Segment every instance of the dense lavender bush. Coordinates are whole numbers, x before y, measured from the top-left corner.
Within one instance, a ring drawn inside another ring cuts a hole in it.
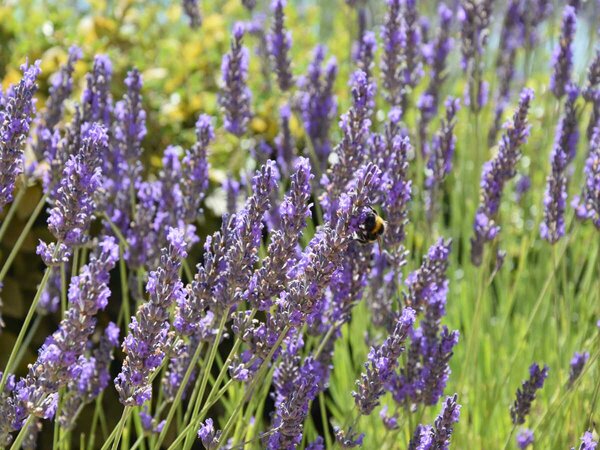
[[[0,375],[0,448],[72,448],[192,449],[403,448],[414,450],[446,450],[450,448],[554,448],[556,441],[566,446],[598,419],[598,318],[600,198],[600,50],[590,50],[585,78],[579,71],[578,28],[590,29],[598,18],[589,3],[573,1],[553,13],[550,2],[471,0],[430,4],[413,0],[351,1],[321,8],[324,38],[331,15],[347,29],[335,39],[313,40],[312,10],[292,0],[228,2],[222,31],[208,1],[181,0],[153,24],[168,34],[163,22],[179,12],[186,16],[186,36],[203,35],[203,52],[221,50],[209,78],[215,93],[183,101],[197,116],[188,123],[161,123],[152,107],[161,71],[119,59],[121,49],[92,55],[85,41],[68,48],[54,76],[40,72],[45,63],[23,64],[0,92],[0,283],[7,305],[0,321],[3,366]],[[137,16],[119,5],[119,33],[130,34]],[[529,365],[529,376],[508,399],[534,353],[552,366]],[[181,140],[165,140],[156,123],[181,130]],[[579,449],[595,450],[597,437],[591,429],[582,436]],[[558,35],[551,57],[542,39]],[[164,146],[160,155],[148,151],[149,141]],[[18,297],[22,289],[33,296],[30,302]],[[97,21],[95,33],[113,23]]]

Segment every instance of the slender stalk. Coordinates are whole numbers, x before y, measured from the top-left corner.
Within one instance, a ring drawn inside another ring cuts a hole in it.
[[[221,439],[222,442],[226,442],[227,438],[235,419],[243,406],[249,399],[253,392],[254,388],[259,380],[264,381],[263,376],[273,355],[280,345],[291,327],[288,324],[283,330],[274,346],[273,346],[265,359],[262,363],[252,381],[248,387],[242,401],[238,402],[237,406],[231,414],[222,432]]]
[[[29,415],[26,421],[20,430],[10,449],[13,450],[17,450],[20,448],[23,441],[26,436],[27,432],[27,430],[31,424],[34,419],[34,415]]]
[[[116,450],[120,441],[123,430],[125,423],[128,419],[133,409],[133,408],[129,406],[125,406],[123,413],[119,422],[111,434],[112,438],[109,435],[109,439],[106,441],[101,450],[107,450],[112,442],[112,450]]]
[[[50,276],[51,268],[47,266],[43,277],[39,285],[36,293],[23,324],[20,330],[3,372],[5,374],[0,381],[0,392],[3,392],[5,386],[8,378],[8,374],[12,372],[15,359],[25,337],[29,325],[36,311],[36,309],[42,294]],[[53,255],[56,255],[60,246],[58,244]]]
[[[41,198],[28,220],[17,240],[13,246],[11,251],[8,256],[0,272],[0,282],[4,279],[14,259],[18,253],[25,239],[29,233],[35,221],[39,215],[45,204],[47,196],[45,193]]]
[[[61,291],[60,295],[61,303],[61,317],[64,316],[67,309],[67,291],[66,268],[66,263],[62,262],[60,266],[61,284]]]
[[[16,212],[25,193],[27,188],[24,184],[19,189],[16,196],[15,196],[11,205],[0,227],[0,243],[13,217]]]
[[[44,316],[38,315],[33,323],[16,356],[13,366],[18,367],[30,344]]]
[[[205,363],[205,369],[202,378],[198,395],[193,410],[192,419],[195,417],[200,407],[208,379],[208,375],[212,367],[215,357],[229,314],[229,309],[223,313],[215,339],[211,344],[208,359]],[[193,439],[193,434],[189,432],[184,447],[186,447]]]
[[[159,435],[157,440],[153,447],[153,450],[158,450],[165,438],[177,407],[180,403],[184,391],[187,386],[189,379],[196,364],[200,356],[203,346],[203,344],[198,345],[184,376],[183,380],[178,389],[175,398],[172,403],[167,416],[165,423],[161,432]]]

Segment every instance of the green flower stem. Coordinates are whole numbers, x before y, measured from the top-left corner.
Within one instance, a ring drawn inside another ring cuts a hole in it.
[[[51,268],[47,267],[44,273],[44,275],[39,285],[36,293],[23,324],[20,330],[3,372],[5,374],[0,381],[0,392],[3,392],[5,386],[8,378],[8,374],[12,372],[14,363],[18,352],[22,344],[28,329],[30,323],[36,311],[39,301],[50,276]],[[58,242],[55,249],[53,257],[57,254],[60,246],[60,242]]]
[[[15,196],[11,205],[0,227],[0,243],[13,217],[16,212],[25,193],[27,188],[24,184],[19,189],[16,196]]]
[[[26,421],[20,430],[10,449],[13,450],[17,450],[20,448],[23,441],[26,435],[27,431],[27,430],[33,421],[34,420],[34,416],[33,415],[29,415]]]
[[[178,389],[174,400],[171,405],[164,425],[162,430],[158,437],[157,441],[152,448],[156,450],[160,449],[160,447],[165,438],[177,407],[179,404],[184,391],[194,368],[200,356],[203,347],[203,343],[198,345],[181,383]]]
[[[290,325],[287,325],[282,332],[274,345],[265,359],[262,363],[252,381],[248,387],[242,401],[238,402],[237,406],[231,414],[222,432],[221,439],[222,442],[226,442],[232,426],[238,414],[244,405],[250,398],[256,385],[259,380],[263,381],[264,380],[263,376],[265,371],[275,352],[279,347],[290,329]]]
[[[228,308],[222,316],[216,336],[210,347],[208,360],[205,363],[205,367],[200,385],[200,389],[193,408],[192,419],[196,416],[203,398],[209,374],[213,364],[227,320],[228,319],[230,310]],[[184,448],[190,448],[186,445],[193,443],[194,436],[192,432],[189,432],[185,442]]]
[[[18,253],[25,239],[29,233],[35,221],[39,215],[45,204],[47,196],[45,193],[41,198],[36,207],[29,218],[19,237],[15,243],[2,268],[0,272],[0,282],[4,279],[14,259]]]

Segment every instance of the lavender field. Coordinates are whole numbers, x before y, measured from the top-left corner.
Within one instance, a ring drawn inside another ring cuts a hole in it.
[[[506,449],[597,449],[600,425],[600,2],[594,0],[377,0],[4,0],[0,8],[0,449],[174,450],[179,449],[327,449],[356,448],[387,450]]]

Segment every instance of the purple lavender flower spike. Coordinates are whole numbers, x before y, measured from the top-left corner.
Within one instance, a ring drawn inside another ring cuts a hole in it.
[[[517,445],[519,449],[524,450],[530,446],[532,446],[534,442],[534,434],[532,430],[525,428],[517,432],[516,439]]]
[[[195,222],[201,212],[200,206],[208,188],[209,181],[208,176],[209,165],[207,159],[207,154],[208,146],[214,138],[214,129],[212,125],[210,115],[201,114],[196,123],[196,142],[190,150],[186,151],[185,155],[182,161],[182,172],[183,176],[181,185],[183,208],[183,219],[186,223],[190,224]]]
[[[527,140],[530,128],[527,121],[527,115],[534,92],[526,87],[521,93],[519,105],[513,116],[512,120],[505,123],[505,130],[500,141],[497,155],[483,165],[480,185],[481,193],[481,200],[477,210],[473,226],[475,235],[471,240],[471,261],[478,267],[482,262],[484,244],[494,239],[500,231],[500,227],[496,224],[495,219],[499,209],[504,185],[516,175],[516,165],[521,156],[520,148]]]
[[[375,87],[367,78],[364,72],[358,70],[352,74],[351,83],[351,89],[353,100],[352,106],[346,114],[342,115],[340,122],[343,136],[340,142],[336,147],[337,162],[330,167],[324,180],[326,185],[327,196],[322,202],[326,211],[325,217],[329,219],[337,207],[336,198],[346,190],[347,185],[352,179],[359,167],[366,162],[370,150],[371,140],[370,128],[371,124],[370,118],[374,104]]]
[[[583,98],[588,102],[596,102],[600,101],[600,87],[599,89],[600,81],[600,47],[596,51],[595,57],[589,66],[587,72],[587,78],[585,86],[582,92]]]
[[[67,393],[62,405],[58,419],[61,426],[69,431],[74,427],[77,416],[77,412],[82,406],[91,402],[108,386],[110,379],[110,365],[113,358],[113,352],[115,347],[119,345],[119,338],[120,330],[113,322],[109,322],[99,343],[92,356],[88,358],[84,358],[80,359],[79,363],[81,370],[78,379],[70,381],[67,388]]]
[[[110,93],[110,84],[112,76],[112,63],[107,55],[100,54],[95,56],[92,74],[88,73],[86,77],[86,87],[82,95],[83,118],[85,122],[99,122],[109,129],[110,123],[112,107],[112,97]]]
[[[311,181],[313,177],[311,173],[309,159],[299,157],[296,166],[296,171],[291,177],[291,189],[284,199],[280,207],[281,219],[281,227],[272,233],[271,240],[268,249],[268,256],[263,259],[262,267],[253,273],[249,286],[243,296],[254,306],[262,310],[268,310],[272,303],[272,299],[284,289],[288,280],[287,272],[291,269],[296,259],[296,248],[299,236],[306,223],[306,219],[310,214],[310,207]]]
[[[178,273],[181,266],[181,262],[187,255],[187,244],[185,240],[185,229],[171,228],[167,236],[169,246],[162,250],[160,265],[156,270],[150,273],[146,287],[149,297],[148,301],[140,306],[136,314],[131,321],[129,332],[123,343],[123,350],[126,355],[121,372],[115,380],[115,385],[120,397],[120,401],[125,405],[141,405],[147,400],[151,398],[152,390],[150,383],[150,375],[161,365],[170,341],[168,336],[169,328],[169,309],[173,303],[181,302],[185,294],[184,288]]]
[[[291,109],[289,105],[285,104],[280,109],[281,128],[279,134],[275,139],[275,143],[277,152],[277,160],[280,170],[283,175],[289,175],[293,169],[296,152],[295,143],[290,128]]]
[[[129,71],[125,80],[127,91],[122,100],[116,103],[114,114],[115,119],[113,126],[113,132],[116,150],[109,152],[104,165],[104,172],[107,176],[104,183],[106,213],[114,224],[125,233],[131,223],[132,201],[133,194],[141,181],[142,165],[140,160],[142,153],[142,141],[146,135],[146,114],[143,109],[141,91],[143,83],[141,75],[136,68]]]
[[[182,5],[184,12],[188,18],[191,29],[198,29],[202,24],[202,16],[200,10],[199,4],[199,0],[182,0]]]
[[[325,450],[324,441],[322,437],[318,436],[315,440],[307,445],[306,450]]]
[[[450,442],[454,427],[455,424],[459,421],[461,405],[457,404],[457,395],[455,395],[446,399],[443,405],[440,414],[436,419],[434,423],[434,427],[432,433],[433,438],[431,446],[432,449],[448,450],[450,446]]]
[[[251,92],[247,86],[248,66],[248,50],[242,46],[242,42],[245,30],[243,24],[235,23],[233,30],[233,36],[231,41],[230,52],[223,56],[221,68],[223,85],[219,97],[219,104],[223,108],[225,116],[224,120],[226,130],[237,136],[241,136],[246,130],[247,124],[251,116]]]
[[[581,374],[589,358],[589,352],[575,352],[571,360],[570,365],[570,370],[568,384],[569,387],[572,387],[575,382]]]
[[[567,96],[564,113],[557,127],[554,146],[551,156],[551,172],[547,178],[547,184],[544,199],[544,220],[540,225],[540,233],[542,238],[554,245],[565,234],[565,221],[564,217],[567,198],[567,168],[570,162],[574,159],[579,136],[577,117],[578,110],[575,105],[579,92],[577,87],[571,84],[567,88]]]
[[[308,357],[292,381],[293,389],[288,389],[287,395],[281,399],[277,409],[277,415],[274,421],[273,426],[277,431],[268,438],[267,449],[271,450],[295,448],[302,442],[303,424],[309,412],[309,402],[316,397],[318,390],[318,376],[314,361]]]
[[[352,394],[355,399],[355,403],[361,413],[368,416],[379,403],[379,399],[384,392],[384,386],[389,380],[398,364],[398,358],[404,350],[404,343],[415,321],[415,311],[410,308],[405,308],[398,319],[392,332],[380,347],[371,349],[368,356],[369,362],[365,364],[366,372],[361,375],[361,379],[357,382],[358,390]]]
[[[461,49],[462,57],[461,64],[468,77],[467,90],[465,96],[465,103],[473,112],[477,112],[484,106],[487,101],[487,83],[482,79],[483,75],[483,69],[482,64],[483,56],[489,34],[488,28],[490,23],[492,6],[492,0],[462,0],[458,14],[458,18],[461,24]]]
[[[357,68],[363,71],[366,75],[368,79],[371,79],[373,72],[375,55],[377,48],[377,42],[375,33],[367,30],[361,37],[357,44],[355,57]]]
[[[404,8],[402,16],[403,17],[406,42],[404,49],[404,59],[405,63],[403,71],[403,81],[409,92],[416,86],[423,75],[422,63],[420,56],[421,38],[419,22],[419,15],[417,9],[417,0],[404,0],[403,4]],[[407,108],[405,102],[400,105],[405,112]]]
[[[82,50],[76,46],[70,46],[68,54],[68,58],[65,64],[61,66],[58,72],[53,75],[48,99],[45,105],[45,110],[42,114],[42,119],[45,127],[51,130],[55,127],[62,118],[64,107],[64,101],[71,95],[73,88],[73,75],[75,63],[83,57]]]
[[[40,62],[36,61],[33,66],[26,63],[21,66],[23,76],[19,83],[9,89],[4,100],[5,105],[0,111],[0,213],[6,204],[12,202],[16,179],[23,171],[23,152],[22,147],[28,135],[30,126],[35,110],[35,102],[33,98],[37,90],[36,80],[41,71],[39,67]]]
[[[333,91],[338,69],[334,57],[329,60],[324,71],[322,67],[325,56],[325,48],[320,45],[315,48],[313,59],[310,64],[306,75],[299,80],[300,91],[299,96],[299,106],[306,131],[322,168],[326,167],[331,148],[329,133],[331,123],[337,112],[337,101]]]
[[[293,86],[294,80],[291,70],[290,51],[292,43],[291,32],[287,31],[285,27],[285,20],[284,9],[286,5],[286,0],[273,0],[271,4],[271,9],[274,16],[272,28],[267,37],[267,41],[272,63],[274,67],[279,87],[283,91],[287,91]]]
[[[571,81],[571,74],[573,63],[573,52],[571,47],[573,42],[576,28],[576,14],[575,10],[572,6],[568,5],[564,7],[562,20],[561,33],[559,42],[554,50],[552,61],[553,72],[550,81],[550,88],[557,99],[562,98],[567,91],[567,87]]]
[[[426,192],[425,203],[427,213],[427,217],[430,222],[433,220],[437,209],[439,192],[446,177],[450,172],[452,167],[452,161],[455,150],[456,138],[454,134],[454,129],[456,122],[456,115],[461,106],[458,99],[449,96],[445,103],[446,109],[446,113],[440,124],[440,128],[433,138],[431,150],[427,163],[425,183]]]
[[[89,263],[82,268],[78,276],[72,277],[68,293],[69,307],[57,331],[47,338],[40,350],[37,361],[29,367],[28,375],[17,384],[16,402],[23,408],[21,410],[25,416],[29,414],[44,418],[50,418],[54,415],[59,387],[80,379],[82,371],[81,363],[89,336],[93,333],[96,321],[95,315],[107,306],[110,291],[108,287],[109,273],[118,259],[118,248],[113,237],[108,237],[99,243],[97,252],[91,258]]]
[[[241,183],[234,178],[231,174],[228,174],[222,183],[222,187],[225,192],[226,204],[226,211],[228,215],[234,215],[237,211],[238,198],[240,194]]]
[[[67,161],[56,197],[54,206],[49,213],[48,226],[53,235],[57,238],[58,243],[47,244],[41,241],[37,249],[47,265],[52,265],[69,258],[72,247],[86,243],[88,237],[87,232],[96,210],[96,198],[102,183],[101,158],[108,147],[108,138],[104,127],[96,123],[92,123],[83,130],[82,144],[77,155],[72,155]],[[55,250],[57,246],[62,248]]]
[[[407,39],[406,32],[403,27],[401,12],[402,2],[399,0],[386,0],[387,6],[387,10],[383,26],[381,31],[381,35],[383,42],[383,54],[381,60],[381,71],[383,79],[382,83],[384,90],[386,100],[393,106],[401,106],[403,95],[403,82],[401,73],[404,62],[404,48],[406,47]]]
[[[444,3],[440,3],[438,10],[438,14],[440,19],[439,30],[435,40],[431,45],[430,67],[431,65],[430,80],[427,89],[419,98],[417,105],[421,113],[419,124],[419,133],[421,144],[421,153],[423,157],[428,153],[427,148],[427,129],[429,123],[437,113],[439,100],[439,92],[446,78],[446,63],[447,57],[452,47],[452,40],[450,37],[450,28],[452,21],[452,12]]]
[[[533,400],[536,398],[536,391],[542,388],[547,377],[549,369],[546,365],[542,370],[537,363],[533,363],[529,370],[530,378],[522,383],[522,387],[518,388],[515,401],[510,409],[510,413],[513,424],[517,425],[521,425],[525,423],[525,420],[530,411]]]
[[[578,446],[578,450],[594,450],[596,449],[598,444],[597,442],[593,440],[593,436],[592,432],[588,431],[587,430],[581,438],[581,443],[579,447]],[[573,446],[571,450],[576,450]]]
[[[573,205],[577,218],[581,220],[591,220],[594,224],[596,228],[600,230],[600,119],[599,119],[589,144],[589,151],[584,170],[585,176],[585,180],[582,195],[574,198]]]

